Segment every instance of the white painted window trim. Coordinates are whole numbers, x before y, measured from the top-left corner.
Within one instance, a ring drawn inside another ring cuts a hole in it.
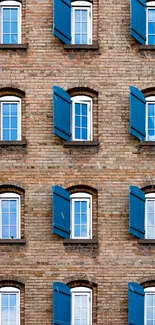
[[[147,199],[154,201],[155,201],[155,193],[147,193],[149,194],[145,194],[145,200],[146,198],[145,203],[145,237],[147,240],[147,219],[148,221],[147,214]]]
[[[18,105],[18,137],[17,141],[21,141],[21,98],[20,98],[16,96],[2,96],[4,97],[0,97],[0,108],[1,124],[1,141],[3,141],[3,136],[2,119],[2,107],[4,102],[13,103],[17,103]]]
[[[87,43],[85,44],[92,44],[92,26],[93,22],[92,15],[92,4],[90,2],[86,1],[73,1],[71,4],[72,8],[71,17],[72,17],[71,22],[71,30],[72,40],[72,44],[75,44],[75,27],[74,29],[75,23],[75,10],[78,9],[83,9],[87,10],[88,18],[88,28]]]
[[[1,287],[0,290],[0,324],[1,322],[1,296],[3,293],[8,294],[16,294],[17,299],[16,302],[17,300],[16,311],[16,321],[17,319],[16,325],[20,325],[20,290],[18,288],[12,287]]]
[[[150,103],[155,104],[155,96],[150,96],[146,97],[146,121],[145,125],[146,131],[146,141],[150,141],[148,139],[148,104]]]
[[[82,295],[87,295],[88,303],[88,309],[89,307],[88,314],[87,325],[92,325],[92,289],[85,287],[76,287],[71,289],[71,324],[74,325],[75,325],[74,320],[74,313],[75,309],[74,304],[74,298],[77,294]]]
[[[1,35],[0,39],[0,43],[3,44],[3,8],[18,8],[18,44],[21,44],[22,32],[21,34],[22,17],[21,10],[22,6],[20,2],[16,1],[4,1],[0,2],[0,35]]]
[[[148,45],[148,10],[152,8],[153,9],[154,8],[155,10],[155,1],[149,1],[151,2],[147,2],[146,5],[146,45]]]
[[[93,122],[92,124],[93,118],[93,112],[92,105],[93,107],[93,102],[91,97],[82,95],[80,97],[79,95],[71,98],[72,106],[72,140],[75,141],[92,141],[93,139]],[[80,139],[76,139],[75,136],[75,105],[76,103],[83,104],[87,104],[88,106],[88,117],[87,134],[87,140]]]
[[[74,239],[92,239],[92,195],[91,195],[87,193],[82,192],[78,192],[78,193],[71,194],[70,199],[71,197],[71,214],[70,212],[71,218],[70,222],[71,226],[71,238]],[[75,237],[74,232],[74,202],[76,201],[87,201],[87,209],[88,213],[87,218],[88,221],[87,226],[87,236],[85,237]]]
[[[16,224],[17,228],[17,238],[15,239],[20,239],[21,237],[21,208],[20,195],[15,193],[10,192],[6,192],[1,194],[0,195],[0,238],[3,239],[2,236],[2,200],[8,199],[9,200],[16,200],[17,202],[17,226]]]
[[[149,288],[145,288],[144,291],[145,295],[144,302],[144,325],[147,325],[146,312],[146,307],[147,309],[146,302],[146,295],[149,293],[155,294],[155,287],[147,287]]]

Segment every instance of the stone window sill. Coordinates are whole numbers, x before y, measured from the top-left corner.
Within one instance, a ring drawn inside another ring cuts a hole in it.
[[[87,44],[80,45],[76,44],[65,44],[64,47],[64,49],[69,50],[98,50],[99,48],[98,44],[89,44],[91,45]]]
[[[139,147],[144,146],[155,146],[155,141],[143,141],[139,143],[138,146],[141,146]]]
[[[64,244],[67,245],[77,244],[88,245],[98,245],[98,241],[95,239],[64,239]]]
[[[139,49],[142,50],[155,50],[155,45],[139,45]]]
[[[28,46],[28,44],[0,44],[0,50],[10,50],[8,49],[15,50],[27,50]]]
[[[27,144],[27,142],[25,141],[0,141],[0,147],[3,146],[26,146]]]
[[[26,240],[24,239],[0,239],[0,245],[25,245],[26,244]]]
[[[99,142],[97,141],[66,141],[63,143],[64,147],[68,147],[83,146],[87,146],[89,147],[94,146],[99,146]]]

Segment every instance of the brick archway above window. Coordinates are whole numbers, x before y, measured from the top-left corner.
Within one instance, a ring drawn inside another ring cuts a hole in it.
[[[70,193],[71,194],[75,193],[76,192],[83,192],[87,193],[92,194],[92,195],[97,193],[98,192],[97,189],[91,186],[82,184],[77,184],[79,185],[74,185],[67,188],[67,189]]]
[[[81,87],[75,87],[68,89],[68,92],[70,96],[82,95],[89,96],[93,98],[98,96],[98,92],[97,91],[93,89],[88,87],[84,87],[80,86]]]
[[[13,96],[13,95],[21,98],[25,97],[25,91],[22,90],[17,88],[11,87],[2,87],[4,88],[0,88],[0,97],[5,96]]]
[[[0,193],[7,192],[12,192],[20,195],[24,193],[25,191],[25,189],[24,188],[17,185],[12,184],[8,183],[6,184],[0,184]]]
[[[148,87],[150,88],[146,88],[142,90],[142,94],[143,93],[145,97],[151,96],[155,96],[155,87]]]

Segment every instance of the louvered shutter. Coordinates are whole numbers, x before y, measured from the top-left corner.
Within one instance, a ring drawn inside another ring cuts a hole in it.
[[[70,0],[54,0],[54,6],[53,11],[54,15],[53,20],[53,32],[56,37],[66,44],[70,44],[71,42],[71,4]]]
[[[130,34],[141,44],[145,44],[146,40],[146,1],[144,0],[130,0]]]
[[[70,288],[66,285],[62,283],[58,282],[55,282],[53,285],[53,325],[70,325],[71,317],[71,297]]]
[[[52,222],[53,228],[53,233],[63,238],[69,239],[70,237],[70,194],[63,188],[59,186],[53,186],[52,189],[52,198],[53,216],[52,214],[53,220],[53,224]]]
[[[129,193],[129,232],[133,235],[139,238],[144,238],[145,230],[144,226],[145,210],[145,196],[144,194],[138,187],[134,186],[130,186]]]
[[[130,88],[130,129],[130,133],[140,140],[144,142],[146,134],[145,130],[146,110],[146,102],[145,97],[141,91],[136,88],[132,86]]]
[[[66,91],[59,87],[55,86],[53,88],[53,110],[54,134],[65,140],[69,141],[71,138],[71,130],[70,132],[71,126],[71,100],[69,95]]]
[[[129,282],[131,283],[128,283],[128,325],[144,325],[144,290],[142,286],[137,283],[133,282]]]

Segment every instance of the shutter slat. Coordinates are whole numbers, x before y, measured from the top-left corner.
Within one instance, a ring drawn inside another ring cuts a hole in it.
[[[71,4],[70,0],[54,0],[54,7],[53,14],[54,12],[53,23],[53,34],[59,39],[66,44],[70,44],[71,42]]]
[[[130,128],[129,130],[131,134],[140,140],[144,142],[146,134],[145,129],[146,109],[146,102],[145,97],[141,91],[136,88],[132,86],[130,88]]]
[[[54,134],[67,141],[69,141],[71,137],[71,131],[70,133],[71,125],[71,100],[69,95],[66,91],[59,87],[55,86],[53,88],[53,116],[54,130]]]
[[[54,283],[53,284],[53,325],[70,325],[71,315],[71,297],[70,288],[66,285],[64,283],[56,282]]]
[[[129,193],[129,232],[133,235],[139,238],[144,238],[145,230],[144,226],[145,210],[145,196],[143,192],[137,187],[133,186],[130,186]]]
[[[140,44],[144,45],[146,42],[146,1],[144,0],[130,0],[130,35],[136,39]]]
[[[53,216],[53,221],[52,223],[53,233],[63,238],[68,239],[70,238],[70,195],[66,190],[59,186],[53,186],[52,189],[52,196]]]
[[[128,325],[144,325],[144,290],[142,286],[137,283],[133,282],[129,282],[131,283],[128,283]]]

